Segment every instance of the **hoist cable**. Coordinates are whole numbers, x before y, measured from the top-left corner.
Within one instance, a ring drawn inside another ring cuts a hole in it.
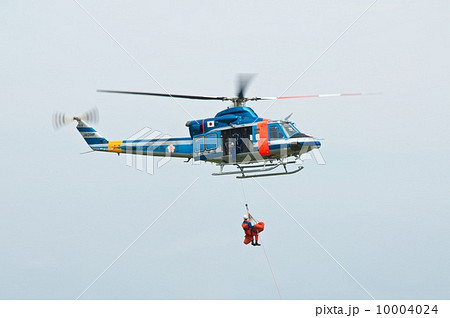
[[[278,284],[275,277],[274,272],[272,267],[265,249],[263,245],[260,246],[262,246],[265,257],[271,273],[276,289],[280,299],[282,299],[282,297],[279,289]],[[244,202],[246,209],[247,215],[248,213],[249,220],[254,222],[254,224],[259,223],[259,221],[257,220],[250,214],[246,197],[245,192],[244,186],[243,184],[243,180],[241,180],[242,191],[243,193],[244,198]]]
[[[244,204],[247,206],[247,200],[246,198],[243,182],[242,178],[241,180],[241,184],[244,198]],[[248,207],[247,207],[247,211],[248,211]]]

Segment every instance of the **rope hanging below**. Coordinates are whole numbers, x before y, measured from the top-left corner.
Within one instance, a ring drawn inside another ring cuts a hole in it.
[[[250,221],[251,221],[255,224],[260,222],[259,221],[253,217],[250,213],[247,202],[245,205],[248,216]]]
[[[247,215],[248,213],[249,220],[253,222],[253,224],[255,224],[259,222],[258,220],[253,217],[250,213],[247,202],[247,200],[244,187],[243,181],[241,180],[242,191],[244,196],[244,201],[246,209]]]
[[[280,299],[282,299],[282,298],[273,270],[267,254],[265,250],[264,245],[263,248],[264,254],[268,264],[274,283]],[[241,184],[244,197],[244,201],[246,209],[247,214],[250,221],[252,221],[254,225],[258,224],[260,222],[254,218],[250,213],[248,206],[244,188],[242,178],[241,180]],[[262,223],[262,230],[264,230],[264,223]]]

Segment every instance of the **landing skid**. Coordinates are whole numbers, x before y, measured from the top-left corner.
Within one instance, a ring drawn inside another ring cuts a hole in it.
[[[263,177],[272,176],[285,175],[294,174],[300,171],[305,167],[301,166],[300,166],[295,169],[296,170],[281,172],[273,173],[259,174],[249,175],[245,175],[244,173],[240,176],[236,176],[236,178],[241,179],[248,178]]]
[[[290,171],[286,168],[288,164],[295,164],[296,161],[281,162],[256,165],[242,165],[236,164],[238,171],[229,171],[225,172],[223,171],[224,165],[220,165],[220,172],[211,174],[214,176],[231,175],[239,175],[235,177],[239,179],[261,177],[274,176],[294,174],[300,171],[305,167],[299,166],[295,169]],[[281,172],[275,172],[265,173],[273,170],[281,166],[285,169]],[[259,168],[261,169],[254,169]]]

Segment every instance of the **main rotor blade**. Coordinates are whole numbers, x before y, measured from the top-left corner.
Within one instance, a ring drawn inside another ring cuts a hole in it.
[[[359,92],[361,93],[346,93],[328,94],[324,94],[304,95],[290,96],[270,97],[257,97],[257,100],[275,100],[288,99],[309,98],[330,97],[344,97],[351,96],[368,95],[372,95],[381,94],[379,93],[365,93]]]
[[[248,74],[239,74],[238,81],[238,88],[236,96],[240,99],[244,99],[246,90],[248,85],[252,79],[255,75],[250,73]]]
[[[158,93],[140,92],[126,91],[106,90],[97,90],[97,92],[112,93],[128,94],[141,95],[158,96],[163,97],[182,98],[186,99],[207,100],[219,100],[224,101],[229,100],[232,98],[221,96],[212,96],[196,95],[192,95],[170,94]]]

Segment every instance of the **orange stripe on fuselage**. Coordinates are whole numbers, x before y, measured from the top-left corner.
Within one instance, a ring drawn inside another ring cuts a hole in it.
[[[270,155],[269,145],[268,138],[268,121],[264,120],[265,121],[259,122],[257,123],[257,127],[259,134],[258,147],[259,153],[263,156]]]
[[[108,151],[111,152],[120,153],[123,151],[120,148],[122,144],[122,141],[109,141],[108,146]]]

